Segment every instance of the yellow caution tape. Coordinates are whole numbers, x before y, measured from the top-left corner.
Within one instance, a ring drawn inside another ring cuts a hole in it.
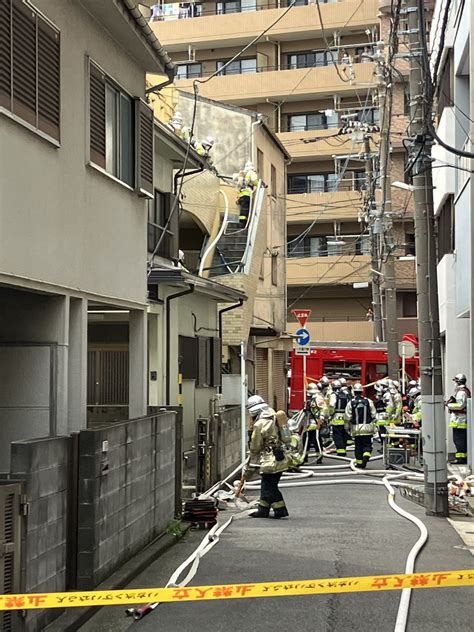
[[[90,606],[125,605],[156,602],[169,602],[173,603],[195,601],[310,595],[357,592],[397,590],[408,588],[433,588],[474,586],[474,569],[456,571],[441,571],[421,573],[303,580],[291,580],[280,582],[271,582],[166,588],[155,588],[30,594],[0,595],[0,610],[12,610],[81,607]]]

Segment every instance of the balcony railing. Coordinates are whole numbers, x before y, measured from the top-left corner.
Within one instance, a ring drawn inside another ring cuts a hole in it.
[[[219,76],[228,76],[243,75],[286,70],[301,70],[315,68],[329,67],[333,65],[332,59],[324,62],[301,64],[289,64],[269,65],[255,66],[255,68],[238,70],[237,69],[227,70],[211,70],[204,72],[193,71],[181,76],[177,75],[175,78],[176,80],[185,79],[204,78],[212,75]],[[362,55],[351,55],[351,60],[353,64],[370,63],[368,59]],[[335,52],[334,61],[341,67],[347,67],[347,62],[339,61]],[[201,64],[206,62],[206,60],[198,60],[200,61],[186,62],[190,64]],[[326,127],[337,127],[339,123],[335,123]]]
[[[286,8],[291,4],[291,0],[287,0],[263,2],[245,0],[239,1],[217,2],[213,3],[209,2],[204,3],[198,2],[180,3],[170,4],[163,6],[158,4],[153,6],[150,22],[163,21],[170,21],[203,17],[213,15],[225,15],[235,13],[240,13],[253,12],[271,9]],[[307,6],[312,4],[316,4],[314,0],[296,0],[295,6]],[[321,4],[334,4],[343,0],[319,0]],[[205,5],[215,4],[214,8],[205,8]]]

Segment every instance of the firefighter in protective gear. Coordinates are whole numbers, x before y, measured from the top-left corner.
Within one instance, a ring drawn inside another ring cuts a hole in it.
[[[316,452],[317,462],[318,463],[322,462],[322,455],[320,447],[319,432],[320,427],[319,414],[319,408],[317,404],[317,399],[319,395],[317,390],[314,394],[311,394],[306,403],[306,426],[302,436],[303,447],[305,445],[304,458],[304,463],[308,463],[308,454],[312,446]]]
[[[250,212],[251,203],[253,190],[250,186],[245,185],[240,188],[238,195],[237,202],[239,209],[239,221],[241,228],[245,228],[247,224]]]
[[[254,419],[252,436],[250,442],[250,458],[249,463],[260,463],[261,491],[257,510],[248,516],[259,518],[268,518],[272,509],[274,518],[282,518],[289,515],[282,495],[278,487],[282,473],[288,469],[288,458],[278,425],[275,411],[264,402],[255,403],[251,396],[248,401],[247,406],[250,416]],[[244,472],[244,478],[248,479],[252,469],[245,467]]]
[[[247,161],[244,168],[244,178],[245,184],[249,186],[253,189],[257,186],[259,178],[257,173],[251,161]]]
[[[467,380],[465,374],[459,373],[452,379],[455,383],[455,395],[451,396],[446,405],[450,413],[450,421],[449,425],[453,430],[453,438],[456,448],[455,458],[454,463],[459,464],[467,464],[467,400],[471,397],[471,393],[466,384]]]
[[[412,422],[415,428],[420,428],[422,419],[421,396],[421,392],[419,387],[420,386],[416,385],[411,387],[408,393],[409,402],[408,406],[411,417]]]
[[[204,140],[199,142],[199,141],[194,143],[194,147],[197,153],[201,156],[207,158],[214,144],[214,140],[212,137],[208,137]]]
[[[346,421],[350,423],[355,444],[355,463],[357,468],[364,469],[372,454],[372,438],[376,428],[375,424],[376,414],[376,410],[373,402],[363,395],[363,388],[360,383],[356,383],[353,388],[354,398],[346,405],[345,415]]]
[[[399,382],[391,380],[389,383],[388,396],[386,400],[387,425],[400,425],[402,420],[402,414],[403,406],[402,397],[399,391]]]
[[[350,437],[345,427],[346,422],[345,415],[346,408],[351,398],[347,389],[343,389],[339,380],[335,380],[332,384],[333,393],[330,402],[333,408],[333,412],[331,416],[332,437],[336,446],[336,454],[340,456],[346,456],[347,442]]]
[[[388,380],[384,379],[383,380],[379,380],[375,386],[376,395],[374,404],[376,411],[376,424],[378,428],[380,441],[382,441],[382,434],[385,434],[388,415],[386,410],[388,405],[392,402],[391,397],[389,391],[388,393],[389,385]]]

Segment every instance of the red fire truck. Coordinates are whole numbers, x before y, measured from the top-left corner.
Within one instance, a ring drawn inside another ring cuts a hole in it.
[[[385,343],[366,343],[329,342],[311,346],[310,352],[307,356],[297,355],[294,349],[291,353],[291,373],[289,381],[290,393],[290,410],[295,411],[304,408],[304,374],[306,371],[306,384],[318,381],[324,374],[331,380],[342,376],[352,383],[357,382],[369,384],[387,376],[387,368],[388,360],[387,347]],[[417,351],[415,356],[405,360],[406,379],[417,379],[419,375],[419,360]],[[408,335],[403,338],[418,345],[417,337]]]

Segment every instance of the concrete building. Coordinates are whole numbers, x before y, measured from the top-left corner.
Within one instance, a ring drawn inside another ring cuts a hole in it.
[[[93,344],[109,341],[109,333],[88,328],[88,312],[98,316],[110,310],[127,313],[127,323],[121,335],[128,352],[126,357],[102,355],[102,362],[118,360],[117,369],[127,374],[128,390],[120,394],[132,418],[147,412],[147,292],[145,271],[147,200],[153,197],[153,113],[145,101],[145,72],[150,71],[173,78],[173,65],[131,2],[39,0],[33,3],[14,0],[2,4],[1,34],[0,129],[1,138],[0,275],[1,312],[0,319],[1,421],[3,436],[0,460],[6,468],[11,440],[68,433],[86,426],[87,393],[103,387],[94,369],[101,371],[99,360],[93,358]]]
[[[437,161],[433,164],[434,204],[438,238],[438,271],[440,322],[445,394],[450,395],[453,390],[452,377],[459,372],[465,373],[471,387],[473,374],[473,337],[472,324],[473,278],[472,269],[473,235],[472,210],[473,204],[472,161],[455,155],[439,145],[433,147],[433,156]],[[473,151],[472,139],[474,111],[474,66],[472,62],[473,43],[472,39],[474,14],[470,3],[453,3],[445,25],[446,1],[436,2],[431,28],[432,64],[438,63],[437,111],[437,133],[444,142],[458,150]],[[471,436],[470,462],[472,466],[474,442]],[[452,441],[449,433],[449,452],[454,452]],[[444,31],[444,43],[440,38]]]
[[[291,158],[285,190],[278,195],[287,201],[287,240],[288,330],[293,331],[297,325],[290,313],[291,309],[307,307],[313,310],[309,325],[314,340],[373,340],[373,325],[366,320],[367,309],[371,306],[369,239],[361,223],[365,177],[362,140],[339,132],[345,121],[356,120],[377,124],[378,114],[376,66],[372,57],[374,43],[388,33],[388,19],[379,16],[377,0],[343,0],[316,5],[305,1],[288,10],[288,3],[206,2],[189,4],[174,12],[156,7],[150,25],[178,64],[177,87],[192,93],[195,78],[206,82],[197,84],[200,96],[255,111],[276,134]],[[397,262],[399,333],[416,332],[416,307],[414,261]],[[396,256],[413,255],[413,227],[410,203],[405,193],[394,193]],[[402,81],[398,79],[394,97],[392,151],[393,179],[404,179],[404,151],[398,129],[402,129],[406,110]],[[279,19],[278,23],[219,75],[205,81],[225,65],[236,53]],[[373,134],[372,153],[378,154],[379,135]],[[237,137],[230,145],[228,153],[241,144]]]

